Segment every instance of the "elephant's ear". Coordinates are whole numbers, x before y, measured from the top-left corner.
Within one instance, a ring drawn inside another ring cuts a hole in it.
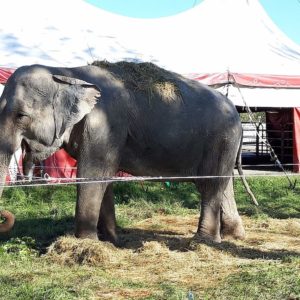
[[[57,75],[53,75],[53,80],[57,82],[59,86],[56,96],[53,103],[54,114],[55,128],[55,137],[60,138],[67,128],[72,126],[79,122],[84,116],[91,112],[97,101],[100,97],[100,89],[96,85],[74,78],[63,76]]]

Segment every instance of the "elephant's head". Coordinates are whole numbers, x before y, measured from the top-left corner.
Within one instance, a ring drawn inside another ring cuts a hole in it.
[[[67,77],[61,69],[44,67],[37,65],[18,68],[15,72],[9,79],[6,85],[0,100],[0,183],[2,187],[11,156],[20,147],[22,140],[26,147],[31,153],[33,160],[43,160],[59,148],[62,144],[67,131],[71,127],[78,122],[87,114],[92,110],[97,100],[100,96],[100,91],[95,85],[76,78]],[[2,193],[2,189],[0,189],[0,197]]]
[[[2,211],[0,211],[0,217],[2,217],[6,220],[2,223],[0,223],[0,233],[3,233],[7,232],[12,229],[13,225],[14,225],[15,219],[14,215],[8,211],[4,210]]]

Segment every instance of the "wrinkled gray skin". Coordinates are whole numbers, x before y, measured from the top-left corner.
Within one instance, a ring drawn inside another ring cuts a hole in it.
[[[228,176],[232,175],[240,144],[242,132],[239,116],[233,104],[221,94],[205,86],[176,74],[172,74],[173,79],[181,94],[168,102],[158,91],[151,98],[143,92],[126,88],[121,80],[107,70],[94,66],[87,66],[75,68],[56,68],[37,65],[20,67],[9,79],[0,100],[0,174],[2,182],[11,156],[23,141],[33,161],[45,159],[61,146],[78,161],[78,178],[97,178],[113,176],[119,169],[135,175],[164,176],[208,176],[213,175]],[[237,238],[244,238],[244,230],[234,201],[232,181],[225,177],[193,180],[201,195],[201,212],[197,234],[202,239],[220,242],[223,235],[232,235]],[[114,203],[111,185],[94,183],[78,185],[75,221],[75,235],[79,238],[98,239],[98,233],[103,238],[113,242],[117,241]]]

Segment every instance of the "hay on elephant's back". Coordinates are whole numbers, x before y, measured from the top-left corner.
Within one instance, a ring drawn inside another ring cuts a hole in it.
[[[111,63],[107,61],[95,61],[91,64],[106,69],[119,77],[124,83],[126,87],[132,90],[137,91],[145,92],[150,99],[156,94],[160,96],[163,101],[168,102],[181,101],[181,97],[180,90],[176,83],[176,79],[173,73],[170,72],[159,67],[152,63],[135,63],[123,61],[115,63]]]

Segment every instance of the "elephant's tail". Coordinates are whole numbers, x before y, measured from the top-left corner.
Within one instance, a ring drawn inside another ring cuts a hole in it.
[[[0,212],[0,217],[2,217],[6,220],[2,223],[0,223],[0,233],[4,233],[10,231],[14,225],[15,220],[15,216],[10,212],[5,210],[1,211]]]
[[[242,149],[243,137],[243,133],[240,142],[238,153],[237,152],[236,164],[238,172],[242,180],[244,186],[246,190],[254,204],[258,206],[258,203],[255,196],[254,195],[251,190],[245,176],[243,172],[242,165],[242,161],[241,157]]]

